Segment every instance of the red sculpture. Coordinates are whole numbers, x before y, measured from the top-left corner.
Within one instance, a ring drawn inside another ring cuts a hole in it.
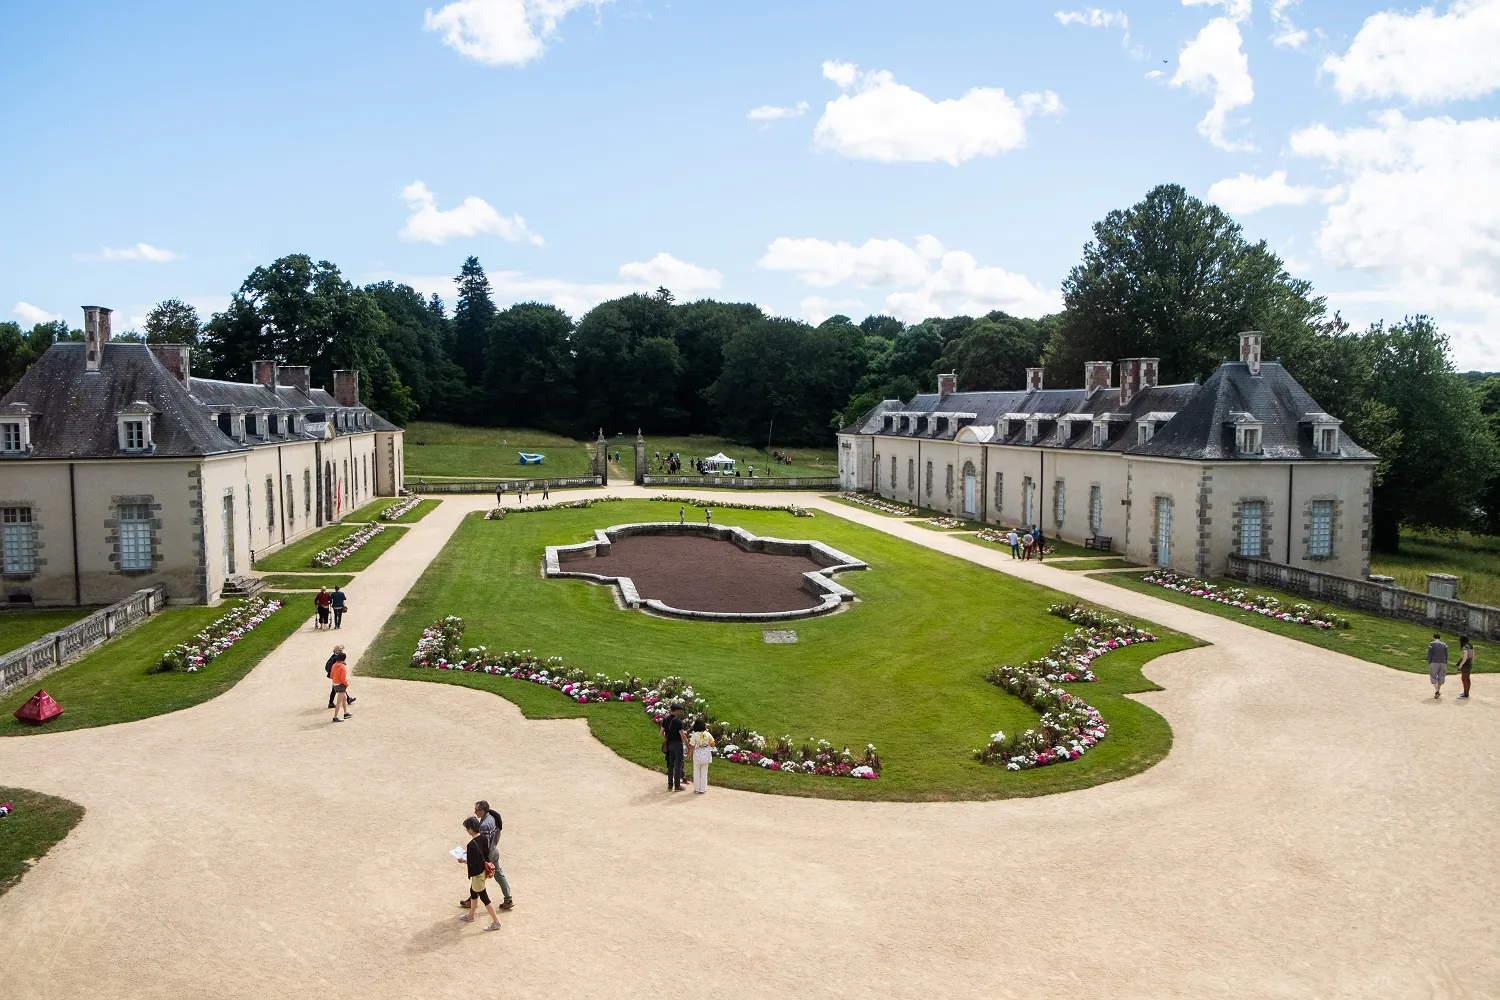
[[[61,714],[63,710],[45,690],[39,690],[36,694],[17,710],[14,714],[17,719],[38,724],[42,723]]]

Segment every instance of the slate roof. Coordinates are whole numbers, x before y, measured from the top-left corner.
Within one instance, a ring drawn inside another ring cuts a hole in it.
[[[1139,390],[1123,408],[1119,403],[1119,388],[1057,389],[919,394],[909,402],[887,399],[841,433],[950,441],[967,425],[976,439],[986,443],[1200,460],[1373,460],[1376,456],[1357,445],[1340,429],[1338,454],[1318,454],[1309,417],[1323,409],[1279,363],[1263,362],[1259,376],[1250,374],[1247,363],[1229,362],[1221,365],[1206,382],[1156,386]],[[1262,451],[1253,457],[1237,454],[1234,426],[1238,414],[1249,413],[1262,425]],[[1108,435],[1102,448],[1094,445],[1092,429],[1096,420],[1103,420]],[[1151,421],[1154,435],[1144,444],[1137,443],[1139,421]],[[1026,442],[1026,419],[1037,421],[1036,438]],[[937,415],[952,415],[939,432]],[[892,429],[885,430],[885,418],[892,417]]]
[[[13,410],[19,403],[31,411],[31,451],[25,456],[2,456],[0,460],[161,457],[198,457],[244,451],[257,446],[313,439],[307,432],[240,443],[220,430],[213,412],[218,408],[277,413],[312,412],[341,409],[369,414],[369,430],[394,431],[399,429],[364,407],[340,408],[330,395],[316,389],[312,399],[290,386],[273,391],[257,384],[193,378],[191,391],[159,362],[147,345],[129,342],[105,342],[98,372],[87,372],[82,342],[65,342],[52,345],[0,402],[0,407]],[[157,412],[152,424],[153,449],[147,452],[126,452],[119,448],[118,414],[141,402]]]

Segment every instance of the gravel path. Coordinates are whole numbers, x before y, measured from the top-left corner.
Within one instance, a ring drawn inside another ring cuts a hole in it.
[[[1365,997],[1480,998],[1500,995],[1495,845],[1500,828],[1500,694],[1478,677],[1475,701],[1433,703],[1426,681],[1068,573],[842,505],[800,498],[821,510],[1207,638],[1216,645],[1156,659],[1146,671],[1167,689],[1143,698],[1172,722],[1176,745],[1165,761],[1137,777],[1080,792],[1027,800],[942,804],[848,803],[732,792],[668,796],[662,779],[616,757],[578,720],[528,722],[503,698],[453,686],[355,678],[356,717],[331,726],[321,665],[332,637],[300,630],[228,694],[194,709],[122,726],[0,741],[3,781],[72,798],[90,810],[76,831],[0,902],[0,983],[7,998],[280,997],[656,997],[675,990],[723,998],[938,997]],[[339,636],[356,659],[466,511],[488,506],[480,497],[448,499],[348,587],[352,612]],[[496,935],[453,920],[466,879],[449,856],[468,803],[482,795],[500,805],[507,824],[501,852],[519,902]]]

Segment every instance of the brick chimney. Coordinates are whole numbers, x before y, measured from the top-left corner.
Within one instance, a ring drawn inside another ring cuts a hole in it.
[[[938,393],[940,396],[957,392],[956,373],[947,373],[938,375]]]
[[[1158,385],[1159,365],[1159,358],[1130,358],[1120,360],[1121,372],[1121,383],[1119,389],[1119,405],[1124,408],[1140,390]]]
[[[1028,367],[1026,370],[1026,387],[1027,391],[1040,391],[1043,387],[1043,368],[1039,367]]]
[[[340,406],[350,407],[359,406],[359,370],[336,370],[334,374],[334,395],[337,402]]]
[[[1109,389],[1112,383],[1113,363],[1106,361],[1090,361],[1085,363],[1084,386],[1086,394],[1098,389]]]
[[[92,306],[84,306],[85,320],[84,328],[86,359],[86,371],[99,372],[102,359],[102,346],[111,339],[111,318],[112,310],[104,307]]]
[[[147,345],[159,363],[179,381],[184,387],[191,388],[190,346],[185,344],[151,343]]]
[[[276,390],[278,383],[278,367],[276,362],[271,360],[257,360],[252,363],[253,371],[253,381],[258,384],[269,389]]]
[[[295,388],[299,390],[305,395],[310,395],[310,371],[308,366],[298,366],[280,365],[277,369],[278,384]]]
[[[1242,331],[1240,335],[1240,361],[1247,364],[1251,375],[1259,375],[1261,366],[1262,331]]]

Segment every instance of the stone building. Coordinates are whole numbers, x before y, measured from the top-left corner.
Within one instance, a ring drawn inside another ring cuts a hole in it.
[[[402,432],[360,403],[358,371],[335,371],[333,392],[309,385],[309,367],[255,361],[252,383],[194,378],[188,346],[110,342],[110,309],[85,306],[85,341],[52,345],[0,403],[0,591],[11,604],[105,604],[157,583],[165,584],[169,600],[183,604],[217,600],[228,580],[249,570],[253,560],[339,518],[376,495],[396,495],[403,480]]]
[[[1092,539],[1138,562],[1204,575],[1222,574],[1232,553],[1354,577],[1368,574],[1373,455],[1353,442],[1281,364],[1261,360],[1261,333],[1242,333],[1240,360],[1222,364],[1203,384],[1158,385],[1158,358],[1121,359],[1119,387],[1112,385],[1113,363],[1087,362],[1082,388],[1044,389],[1041,369],[1028,369],[1026,388],[1017,391],[959,392],[954,375],[940,375],[937,393],[883,402],[838,435],[840,480],[845,489],[872,491],[892,500],[999,525],[1040,526],[1045,534],[1081,544]]]

